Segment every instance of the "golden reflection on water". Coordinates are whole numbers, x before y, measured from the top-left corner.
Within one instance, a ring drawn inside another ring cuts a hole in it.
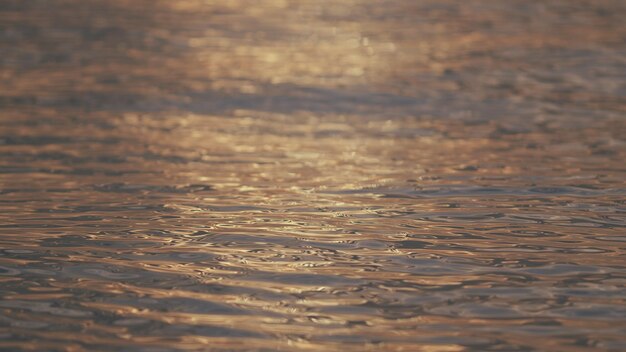
[[[386,3],[298,1],[92,1],[10,2],[0,5],[0,227],[0,348],[31,350],[340,350],[361,351],[618,350],[624,348],[624,158],[623,39],[626,31],[620,20],[626,12],[620,1],[553,1],[543,4],[520,1],[390,1]]]

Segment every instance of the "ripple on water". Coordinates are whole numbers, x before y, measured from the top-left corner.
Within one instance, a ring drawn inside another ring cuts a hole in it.
[[[0,350],[143,351],[253,350],[266,351],[388,351],[625,351],[626,281],[624,259],[626,126],[623,117],[623,59],[626,9],[620,1],[421,1],[393,0],[382,3],[362,0],[238,1],[69,0],[50,1],[0,1]]]

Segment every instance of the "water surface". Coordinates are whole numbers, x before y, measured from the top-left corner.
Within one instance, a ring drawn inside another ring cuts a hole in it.
[[[626,183],[626,77],[626,4],[612,0],[478,1],[285,1],[11,0],[0,2],[0,347],[2,351],[202,351],[206,350],[321,351],[617,351],[626,350]]]

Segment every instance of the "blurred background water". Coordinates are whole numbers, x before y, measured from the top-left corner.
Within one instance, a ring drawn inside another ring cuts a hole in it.
[[[335,350],[350,351],[622,351],[626,349],[626,197],[626,24],[626,3],[617,0],[475,1],[176,0],[1,0],[0,13],[0,350],[73,351]]]

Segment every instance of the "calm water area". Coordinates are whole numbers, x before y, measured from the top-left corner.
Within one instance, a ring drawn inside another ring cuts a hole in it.
[[[421,352],[502,351],[626,351],[626,2],[618,0],[377,0],[0,0],[0,351],[412,351]]]

